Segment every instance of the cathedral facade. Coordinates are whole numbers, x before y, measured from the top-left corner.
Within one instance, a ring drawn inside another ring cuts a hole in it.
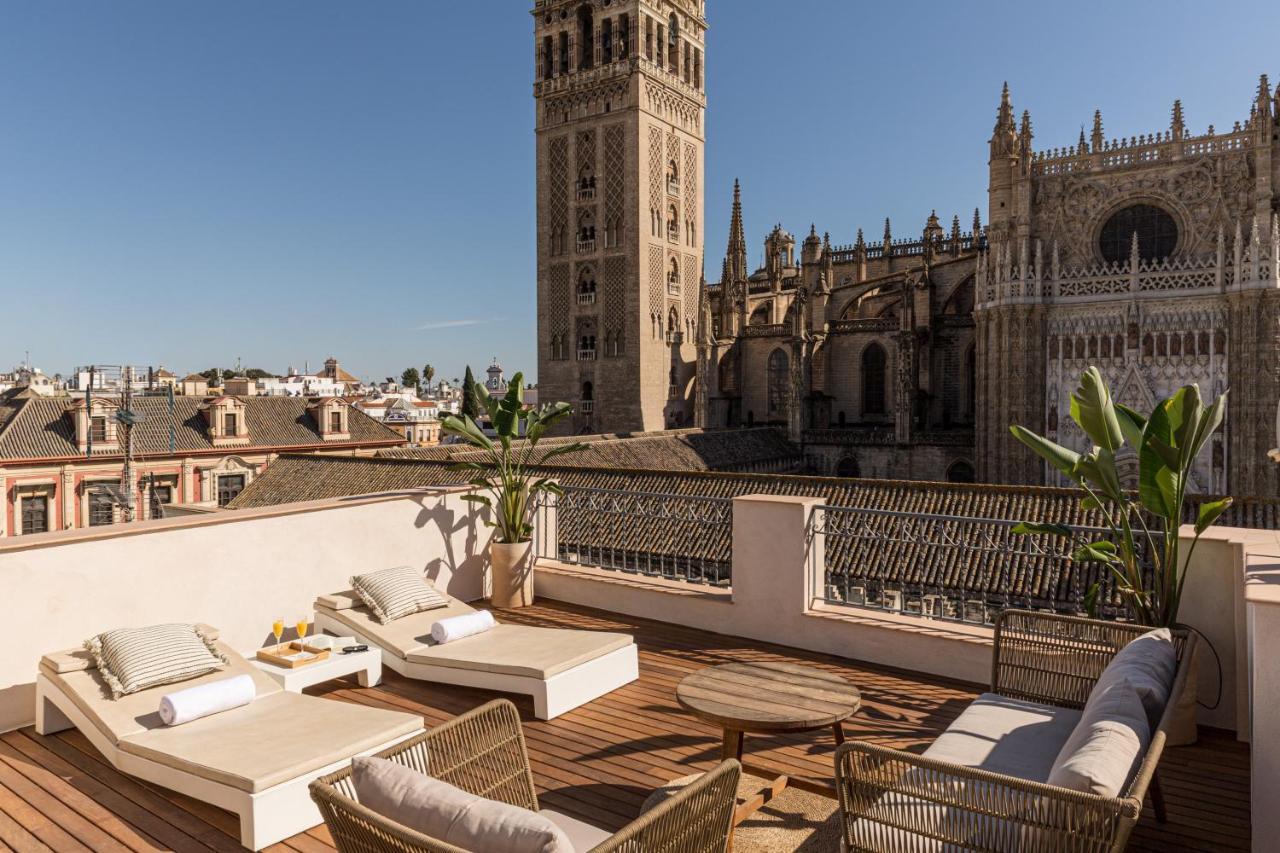
[[[702,283],[705,15],[702,0],[539,0],[535,6],[538,208],[538,376],[542,399],[575,402],[574,431],[617,432],[696,426],[778,425],[802,450],[810,471],[830,475],[1029,484],[1061,481],[1010,435],[1015,422],[1082,450],[1087,442],[1069,417],[1070,395],[1086,366],[1099,366],[1119,399],[1141,411],[1190,382],[1209,400],[1230,389],[1227,423],[1195,465],[1195,491],[1269,496],[1280,493],[1280,467],[1268,461],[1280,399],[1280,96],[1263,77],[1250,97],[1249,116],[1225,132],[1189,133],[1180,101],[1174,103],[1167,129],[1108,140],[1099,114],[1073,146],[1037,151],[1029,112],[1017,117],[1006,85],[990,144],[986,225],[978,209],[970,222],[928,215],[919,231],[896,239],[888,219],[882,236],[836,246],[813,226],[799,242],[779,224],[764,238],[764,266],[750,270],[738,185],[719,282]],[[1136,479],[1136,458],[1120,459],[1129,481]]]
[[[1265,75],[1251,99],[1250,116],[1225,133],[1189,134],[1180,101],[1174,103],[1168,129],[1109,141],[1096,113],[1091,134],[1066,148],[1036,151],[1029,111],[1016,120],[1007,86],[1002,94],[990,145],[987,226],[976,210],[971,230],[962,233],[958,216],[948,229],[931,214],[918,239],[894,240],[887,220],[882,242],[834,246],[813,227],[795,258],[795,239],[778,225],[765,239],[763,268],[748,270],[738,186],[721,280],[707,287],[699,327],[697,404],[703,426],[778,423],[803,447],[810,469],[823,474],[1054,485],[1063,481],[1010,435],[1010,424],[1023,424],[1079,451],[1089,444],[1070,417],[1070,396],[1086,366],[1098,365],[1119,400],[1143,412],[1185,384],[1197,384],[1207,400],[1231,388],[1226,426],[1206,448],[1193,473],[1195,492],[1271,496],[1280,492],[1276,466],[1268,460],[1280,398],[1280,137],[1280,88],[1273,94]],[[1119,460],[1128,480],[1136,484],[1137,460],[1130,452]]]

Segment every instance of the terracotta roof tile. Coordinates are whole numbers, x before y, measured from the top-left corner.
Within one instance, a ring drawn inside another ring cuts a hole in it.
[[[74,401],[67,398],[34,398],[22,401],[18,411],[9,413],[7,426],[0,433],[0,459],[57,458],[79,456],[73,422],[65,413]],[[133,409],[144,417],[134,432],[134,450],[141,455],[170,453],[170,424],[173,428],[174,453],[214,449],[200,408],[206,401],[201,398],[182,396],[174,398],[172,415],[166,396],[141,396],[133,398]],[[243,397],[251,443],[226,449],[282,448],[312,446],[324,443],[315,420],[307,410],[308,399],[296,397]],[[358,411],[349,414],[351,441],[331,444],[373,444],[379,442],[403,442],[402,436]],[[120,455],[116,450],[96,455],[108,457]],[[5,421],[4,409],[0,407],[0,424]]]
[[[677,496],[669,505],[680,507],[678,496],[730,498],[752,493],[813,496],[832,506],[981,519],[1048,519],[1082,525],[1099,525],[1100,519],[1080,509],[1077,491],[1067,489],[692,471],[628,470],[609,468],[564,467],[545,469],[567,488],[603,489]],[[1015,547],[986,547],[976,532],[965,537],[972,548],[930,548],[892,528],[887,516],[874,516],[870,524],[883,526],[883,537],[829,537],[825,565],[839,577],[885,580],[934,588],[963,589],[993,596],[1007,594],[1043,602],[1076,602],[1093,581],[1107,578],[1095,565],[1077,566],[1075,572],[1063,572],[1063,561]],[[465,483],[467,474],[451,470],[446,460],[304,456],[285,455],[251,483],[230,505],[235,509]],[[704,523],[687,513],[669,517],[627,514],[623,525],[616,514],[562,508],[556,516],[562,549],[584,554],[596,548],[645,566],[696,558],[727,569],[730,561],[731,527]],[[1245,499],[1230,511],[1223,524],[1280,529],[1280,499]]]

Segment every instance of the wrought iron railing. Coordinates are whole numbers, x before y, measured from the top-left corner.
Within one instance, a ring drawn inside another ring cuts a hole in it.
[[[563,495],[543,498],[538,508],[535,535],[538,557],[637,575],[725,587],[729,586],[732,541],[732,500],[723,498],[575,487],[564,487]]]
[[[1097,563],[1072,561],[1071,553],[1085,542],[1110,537],[1110,530],[1078,527],[1072,539],[1045,534],[1029,535],[1015,532],[1017,521],[845,507],[822,506],[816,510],[811,521],[811,568],[827,603],[961,622],[990,624],[1001,610],[1012,607],[1076,614],[1086,613],[1086,595],[1097,582],[1099,589],[1095,613],[1101,618],[1126,618],[1127,614],[1107,568]]]

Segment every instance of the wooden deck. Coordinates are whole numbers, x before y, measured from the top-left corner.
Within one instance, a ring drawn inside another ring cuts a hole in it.
[[[531,610],[503,614],[504,621],[633,632],[641,649],[641,680],[550,722],[533,720],[530,701],[519,699],[540,796],[544,804],[612,829],[633,818],[652,787],[710,765],[719,757],[720,732],[685,715],[674,702],[674,688],[682,676],[703,666],[730,661],[792,660],[816,665],[843,676],[863,690],[863,710],[846,724],[847,736],[907,748],[922,748],[962,710],[979,688],[851,661],[545,601]],[[75,730],[44,738],[29,728],[0,735],[0,845],[19,850],[238,850],[236,819],[231,814],[116,773]],[[1204,731],[1199,745],[1167,750],[1161,766],[1170,822],[1158,826],[1147,809],[1130,850],[1247,850],[1249,846],[1249,761],[1247,748],[1225,733]],[[493,697],[485,692],[409,681],[390,673],[381,688],[363,689],[345,680],[308,691],[335,699],[422,713],[429,727]],[[821,782],[831,780],[834,741],[828,732],[772,738],[747,738],[747,762]],[[273,849],[316,852],[333,848],[322,825]]]

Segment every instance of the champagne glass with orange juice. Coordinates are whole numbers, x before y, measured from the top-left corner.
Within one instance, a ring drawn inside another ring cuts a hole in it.
[[[298,618],[295,626],[298,634],[300,651],[305,650],[305,637],[309,628],[309,620],[308,616],[304,615]]]
[[[276,640],[276,654],[279,655],[280,651],[280,645],[284,630],[285,623],[283,617],[278,617],[273,621],[272,628],[272,632]]]

